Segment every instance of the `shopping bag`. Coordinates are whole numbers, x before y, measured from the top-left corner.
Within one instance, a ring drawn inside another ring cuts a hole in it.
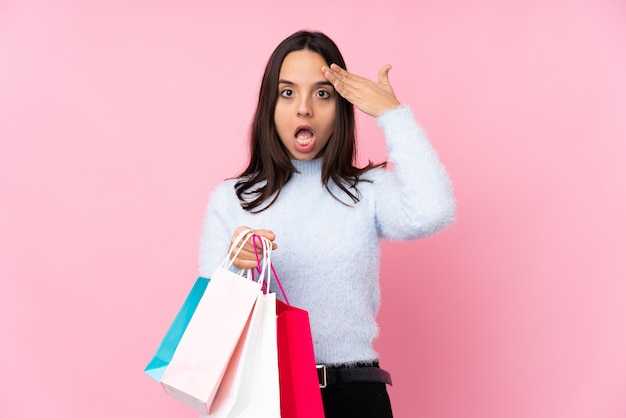
[[[251,315],[246,324],[225,371],[208,413],[202,413],[200,417],[224,418],[229,416],[234,406],[237,399],[237,394],[241,385],[241,376],[240,369],[242,364],[242,357],[245,350],[250,349],[246,344],[250,326],[250,322],[255,315],[256,303],[255,307]]]
[[[175,318],[164,337],[156,352],[144,370],[143,371],[159,383],[162,376],[167,368],[188,325],[209,282],[208,278],[198,277],[195,283]]]
[[[275,293],[265,295],[261,294],[257,299],[247,332],[237,348],[241,350],[238,358],[233,356],[208,414],[200,417],[223,418],[280,418],[280,398],[276,326],[276,302]]]
[[[259,293],[248,325],[240,340],[230,361],[208,414],[201,415],[201,417],[222,418],[280,418],[280,398],[278,366],[276,309],[276,295],[272,293],[267,294]],[[271,243],[263,239],[263,260],[260,264],[270,265]],[[261,278],[269,289],[269,275]],[[269,273],[269,269],[264,270]]]
[[[247,323],[260,290],[261,284],[229,270],[234,259],[245,243],[246,237],[252,231],[244,231],[237,238],[223,263],[216,269],[204,291],[183,333],[167,366],[160,377],[160,382],[167,393],[186,404],[202,412],[208,412],[231,357]]]
[[[324,418],[324,413],[315,360],[308,312],[277,300],[276,310],[277,314],[277,337],[281,408],[281,417],[286,418]]]
[[[268,290],[270,282],[269,277],[273,274],[285,302],[276,300],[276,315],[278,359],[280,394],[280,413],[282,418],[324,418],[324,413],[316,366],[308,312],[290,305],[287,296],[272,264],[268,261],[267,267],[264,271],[267,275],[267,279],[263,281],[263,285],[267,284]]]

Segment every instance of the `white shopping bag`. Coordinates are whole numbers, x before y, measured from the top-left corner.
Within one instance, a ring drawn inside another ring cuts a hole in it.
[[[210,413],[201,416],[215,418],[280,418],[280,395],[278,365],[276,307],[276,295],[272,293],[267,294],[259,293],[249,323],[237,346],[222,380],[220,387],[210,409]],[[264,250],[264,263],[269,264],[269,255],[271,251],[271,243],[265,240],[263,244]],[[269,280],[271,268],[263,269],[267,274],[262,278],[266,283],[266,289],[269,289]]]
[[[230,266],[230,255],[241,249],[250,231],[244,231],[235,242],[222,266],[218,267],[205,290],[166,370],[161,378],[161,382],[166,392],[203,413],[208,412],[236,347],[248,322],[261,288],[261,281],[256,282],[228,270]]]

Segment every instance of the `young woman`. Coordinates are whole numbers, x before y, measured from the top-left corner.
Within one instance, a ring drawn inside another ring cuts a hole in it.
[[[380,239],[405,240],[423,238],[441,230],[454,220],[455,204],[450,180],[422,129],[415,121],[409,108],[399,103],[388,81],[389,65],[381,68],[377,83],[349,73],[337,46],[323,33],[300,31],[282,41],[271,56],[265,70],[250,136],[250,160],[248,166],[237,178],[224,181],[213,191],[206,213],[200,251],[200,274],[208,278],[226,255],[230,241],[244,228],[251,228],[274,243],[273,264],[292,304],[309,311],[316,361],[326,369],[328,385],[321,389],[326,417],[392,417],[391,409],[385,385],[390,383],[389,375],[379,368],[377,355],[372,345],[378,333],[376,318],[379,302]],[[375,118],[384,132],[394,170],[370,163],[362,169],[354,165],[356,145],[354,107]],[[256,257],[252,242],[248,242],[233,264],[240,269],[256,267]]]

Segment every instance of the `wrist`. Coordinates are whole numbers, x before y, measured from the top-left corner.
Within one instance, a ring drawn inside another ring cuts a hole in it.
[[[402,108],[403,106],[399,101],[395,101],[394,103],[389,104],[389,106],[387,106],[381,109],[375,116],[378,119],[389,113],[391,113]]]

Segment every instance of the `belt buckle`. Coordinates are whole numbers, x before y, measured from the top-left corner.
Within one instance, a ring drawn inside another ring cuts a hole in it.
[[[327,374],[326,365],[316,365],[317,372],[318,376],[319,386],[322,389],[327,387]]]

